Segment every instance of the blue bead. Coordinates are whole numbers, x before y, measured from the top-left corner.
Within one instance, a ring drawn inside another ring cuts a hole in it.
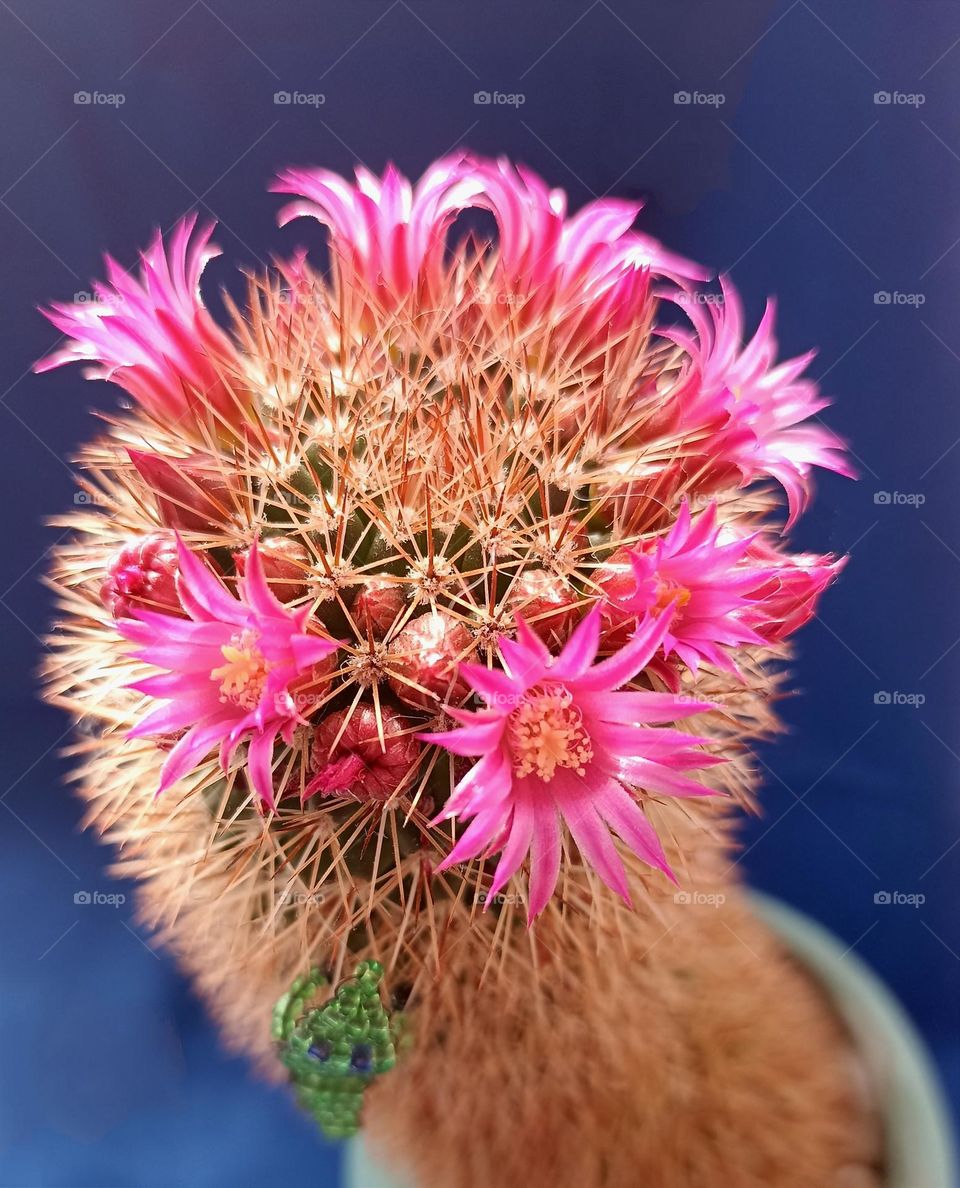
[[[372,1066],[372,1051],[370,1045],[364,1044],[358,1044],[353,1047],[351,1058],[351,1067],[358,1072],[366,1072],[370,1070]]]

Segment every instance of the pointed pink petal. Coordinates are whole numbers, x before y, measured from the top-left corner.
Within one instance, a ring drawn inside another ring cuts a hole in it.
[[[530,791],[534,821],[531,848],[528,915],[528,926],[539,915],[552,895],[558,881],[561,857],[561,843],[559,819],[553,801],[541,790],[537,792],[535,781],[524,781]]]
[[[696,700],[666,692],[640,691],[619,691],[613,694],[593,693],[577,694],[577,704],[585,714],[609,723],[619,723],[627,725],[654,725],[682,720],[689,716],[710,711],[719,708],[715,703]]]
[[[193,618],[200,619],[210,619],[237,624],[241,623],[246,613],[243,607],[223,586],[206,565],[185,546],[181,537],[177,533],[178,562],[180,573],[178,583],[178,588],[184,607]]]
[[[585,862],[594,869],[604,883],[622,897],[629,906],[631,902],[626,875],[622,862],[610,835],[592,802],[596,790],[587,788],[584,778],[568,771],[558,771],[548,787],[578,847]]]
[[[307,635],[295,634],[290,637],[290,647],[292,651],[296,670],[300,672],[320,662],[339,649],[339,642],[314,635]]]
[[[247,767],[253,789],[270,811],[276,808],[275,804],[272,769],[272,759],[277,730],[266,730],[252,738],[248,748]]]
[[[495,896],[518,870],[530,848],[534,825],[534,816],[531,805],[522,797],[517,797],[508,831],[508,836],[496,869],[494,878],[489,891],[487,903]]]
[[[417,738],[421,741],[442,746],[453,754],[464,756],[482,755],[497,747],[505,729],[506,721],[504,714],[494,710],[485,710],[471,714],[471,723],[458,729],[442,732],[429,732],[417,734]]]
[[[176,744],[167,757],[161,770],[161,780],[157,791],[157,795],[166,790],[180,779],[199,765],[215,744],[222,737],[225,728],[222,723],[196,725]]]
[[[595,658],[599,647],[601,624],[601,603],[595,603],[574,630],[551,669],[551,676],[559,680],[569,680],[579,677],[588,670]]]
[[[617,781],[612,780],[607,783],[596,799],[596,807],[601,816],[638,857],[650,865],[661,870],[676,882],[657,834],[641,808]]]
[[[642,623],[630,641],[611,657],[596,664],[570,684],[578,692],[600,692],[616,689],[633,677],[647,665],[664,638],[673,615],[673,608],[669,607],[656,618],[649,617]]]

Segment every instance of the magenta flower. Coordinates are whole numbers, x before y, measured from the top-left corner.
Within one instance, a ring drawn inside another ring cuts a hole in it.
[[[400,304],[417,291],[421,278],[440,284],[444,276],[445,235],[457,214],[469,205],[478,188],[471,159],[461,152],[435,161],[415,187],[390,164],[380,179],[360,166],[356,168],[356,184],[326,169],[288,169],[281,174],[270,188],[274,192],[296,195],[295,199],[282,208],[278,217],[281,226],[300,216],[314,217],[329,228],[331,245],[345,281],[360,280],[369,292],[377,292],[386,306]]]
[[[651,278],[706,280],[707,273],[697,265],[665,250],[653,238],[630,230],[643,204],[615,199],[593,201],[568,218],[566,193],[549,187],[535,172],[502,159],[495,161],[478,160],[474,167],[483,189],[472,204],[490,210],[498,222],[500,259],[491,279],[493,305],[515,324],[531,325],[544,316],[567,318],[555,331],[568,352],[579,350],[588,359],[614,342],[651,308]],[[568,333],[575,323],[575,337]]]
[[[556,287],[559,272],[570,289],[585,279],[602,280],[615,271],[643,269],[674,279],[706,280],[708,273],[699,265],[668,252],[655,239],[631,230],[643,203],[618,199],[602,199],[589,203],[570,218],[567,214],[567,197],[563,190],[550,188],[534,171],[502,158],[496,161],[480,160],[474,162],[475,173],[481,184],[481,193],[472,204],[490,210],[498,220],[501,272],[514,282],[522,278],[531,288]]]
[[[845,454],[845,443],[828,428],[805,423],[829,404],[812,380],[800,378],[813,357],[813,352],[776,364],[777,342],[774,332],[775,304],[770,300],[754,337],[744,345],[744,316],[739,296],[729,279],[721,278],[723,301],[711,302],[679,301],[694,327],[694,334],[674,327],[660,332],[682,347],[690,357],[689,370],[674,397],[681,428],[709,427],[715,439],[704,447],[714,469],[721,469],[724,463],[739,470],[742,486],[768,475],[784,486],[788,502],[788,529],[807,506],[812,468],[817,466],[853,478],[855,473]]]
[[[557,884],[561,857],[561,822],[565,822],[582,856],[608,886],[630,902],[626,873],[610,833],[616,833],[641,860],[673,877],[659,839],[631,790],[675,797],[710,795],[712,791],[682,773],[721,761],[697,749],[708,740],[656,726],[714,708],[710,703],[649,691],[617,691],[643,670],[662,642],[673,609],[645,622],[625,647],[596,664],[600,635],[600,611],[597,605],[586,615],[556,658],[518,615],[516,642],[502,636],[498,644],[507,670],[493,670],[463,662],[459,671],[487,704],[481,711],[448,710],[461,728],[420,736],[456,755],[481,757],[455,789],[439,818],[473,818],[439,869],[474,858],[485,851],[502,852],[489,893],[495,896],[530,853],[529,920],[539,915]]]
[[[765,643],[776,643],[782,641],[808,622],[815,614],[820,597],[845,566],[848,558],[818,554],[785,554],[759,536],[751,544],[746,557],[755,567],[758,584],[749,591],[750,606],[747,617]]]
[[[130,687],[168,703],[148,715],[129,732],[130,738],[187,730],[164,761],[158,795],[196,767],[216,744],[220,744],[220,762],[225,772],[238,745],[249,738],[247,762],[252,787],[268,808],[275,806],[271,762],[276,736],[291,744],[294,728],[305,720],[298,709],[297,696],[304,697],[312,679],[322,675],[315,669],[338,649],[335,641],[305,632],[309,608],[293,612],[280,603],[267,585],[256,546],[251,547],[235,598],[178,538],[179,592],[188,620],[136,609],[136,619],[119,620],[116,627],[122,635],[143,647],[134,656],[167,672],[135,683]]]
[[[662,641],[665,657],[674,653],[695,674],[702,660],[729,672],[739,672],[725,648],[765,642],[750,624],[755,590],[770,574],[744,562],[754,536],[721,542],[722,530],[717,524],[714,502],[694,520],[684,499],[674,524],[668,534],[630,552],[633,590],[622,591],[623,582],[611,582],[604,616],[615,625],[627,620],[640,620],[670,604],[675,610]]]
[[[126,390],[149,415],[164,425],[189,426],[191,421],[208,422],[211,409],[214,432],[243,430],[251,397],[240,378],[241,369],[237,349],[204,307],[200,296],[199,279],[208,261],[220,253],[210,242],[213,226],[202,227],[194,237],[196,215],[179,222],[166,249],[159,231],[150,247],[142,253],[139,277],[126,272],[111,257],[106,257],[108,284],[95,283],[93,300],[54,305],[43,313],[71,341],[34,366],[38,373],[74,361],[87,363],[86,378],[111,380]]]
[[[545,309],[566,302],[580,321],[580,334],[609,335],[611,319],[624,330],[650,300],[651,273],[674,279],[705,280],[707,273],[701,267],[670,253],[650,237],[630,230],[641,204],[610,199],[593,202],[568,219],[564,192],[550,189],[535,173],[522,167],[459,153],[437,160],[414,186],[390,164],[381,178],[357,167],[355,184],[331,171],[320,169],[288,169],[272,184],[273,191],[296,196],[278,214],[281,225],[301,216],[313,216],[329,228],[331,245],[344,281],[360,280],[368,291],[377,293],[386,307],[401,304],[425,286],[430,293],[445,277],[446,236],[456,216],[468,208],[488,209],[498,222],[499,260],[490,282],[495,292],[477,292],[478,299],[509,316],[520,307],[527,322]]]

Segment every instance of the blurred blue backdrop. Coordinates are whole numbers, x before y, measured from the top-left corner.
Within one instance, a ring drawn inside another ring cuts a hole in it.
[[[336,1184],[338,1154],[317,1139],[283,1094],[259,1085],[219,1050],[211,1025],[171,963],[149,950],[132,922],[129,888],[111,886],[103,872],[110,855],[80,831],[81,805],[62,785],[67,722],[35,702],[33,674],[50,608],[38,581],[56,534],[44,520],[69,504],[78,490],[65,459],[95,428],[89,408],[114,399],[110,388],[85,384],[77,370],[36,378],[27,373],[56,337],[33,308],[51,298],[69,299],[100,272],[99,251],[130,263],[154,225],[167,226],[192,206],[222,221],[210,279],[226,283],[234,264],[254,265],[308,233],[273,226],[277,202],[265,185],[278,167],[315,163],[347,171],[359,160],[378,170],[390,159],[415,176],[433,158],[460,143],[486,154],[509,153],[569,190],[574,206],[605,192],[646,196],[644,225],[674,249],[733,273],[753,319],[775,291],[785,354],[820,347],[814,371],[837,402],[825,419],[853,441],[863,481],[826,477],[798,541],[805,547],[853,552],[844,579],[800,638],[798,695],[782,704],[790,734],[760,755],[766,771],[762,818],[747,824],[743,866],[752,881],[808,911],[854,947],[895,989],[931,1044],[956,1100],[960,1098],[960,7],[934,0],[0,0],[0,220],[5,277],[0,324],[4,507],[0,620],[4,626],[2,801],[0,801],[0,1186]],[[81,889],[127,892],[121,907],[74,905]],[[876,902],[881,892],[925,897],[920,907]],[[274,102],[276,92],[324,95],[312,105]],[[517,96],[514,104],[474,103],[477,91]]]

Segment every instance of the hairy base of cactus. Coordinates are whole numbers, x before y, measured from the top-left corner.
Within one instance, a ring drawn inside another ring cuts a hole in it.
[[[589,945],[596,961],[619,968],[632,944],[657,945],[674,904],[675,886],[624,851],[636,911],[608,890],[569,844],[558,890],[533,929],[527,929],[524,876],[516,876],[492,904],[486,901],[489,871],[480,861],[437,875],[428,839],[402,809],[373,804],[303,812],[298,805],[265,819],[254,808],[250,792],[240,793],[220,776],[213,762],[159,798],[154,793],[161,754],[151,742],[128,743],[121,762],[110,732],[77,743],[78,778],[89,807],[88,819],[119,852],[114,872],[137,882],[140,921],[179,961],[207,1002],[228,1046],[247,1055],[271,1078],[283,1076],[270,1035],[270,1007],[296,977],[319,965],[335,981],[350,974],[357,961],[373,957],[383,964],[386,994],[408,1005],[414,1037],[419,1034],[419,1007],[452,976],[463,982],[468,1024],[470,991],[495,1001],[521,987],[532,996],[552,994],[553,981],[569,947]],[[751,771],[742,757],[709,773],[729,795],[705,800],[652,802],[647,807],[683,887],[716,887],[730,866],[732,810],[749,796]]]
[[[478,958],[467,946],[452,955],[447,968],[423,998],[417,1016],[418,1043],[389,1080],[371,1092],[366,1111],[367,1135],[374,1150],[423,1188],[482,1188],[494,1184],[523,1184],[525,1188],[623,1188],[641,1183],[646,1188],[817,1188],[879,1185],[879,1136],[852,1049],[820,992],[734,893],[722,906],[662,903],[655,920],[645,911],[618,920],[623,949],[599,955],[593,930],[570,925],[560,950],[548,956],[536,991],[522,978],[477,996],[471,967]]]

